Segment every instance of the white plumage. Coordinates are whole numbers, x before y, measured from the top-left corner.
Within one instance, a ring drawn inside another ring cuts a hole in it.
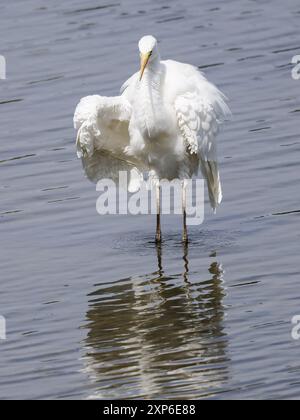
[[[219,126],[230,114],[224,95],[200,73],[196,67],[173,61],[161,61],[156,38],[146,35],[139,43],[141,59],[141,71],[133,75],[121,88],[121,96],[108,98],[99,96],[92,96],[82,99],[75,112],[74,121],[75,127],[78,131],[77,143],[78,155],[85,158],[92,158],[96,151],[106,152],[135,168],[135,171],[148,171],[158,180],[186,179],[198,174],[199,167],[207,183],[211,205],[214,210],[222,201],[222,192],[217,160],[216,139]]]

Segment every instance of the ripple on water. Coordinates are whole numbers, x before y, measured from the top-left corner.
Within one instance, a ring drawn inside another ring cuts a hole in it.
[[[136,276],[109,284],[102,284],[100,289],[93,292],[90,296],[90,303],[86,322],[87,336],[85,343],[84,370],[94,383],[97,391],[90,397],[113,398],[118,395],[124,398],[155,398],[159,396],[165,398],[179,398],[200,397],[208,394],[213,395],[213,390],[217,389],[229,376],[228,365],[230,361],[227,347],[228,343],[223,323],[224,319],[223,299],[225,295],[222,266],[215,262],[210,266],[205,277],[190,279],[187,269],[184,274],[165,275],[161,270],[144,276]]]
[[[198,0],[146,1],[91,0],[86,4],[78,0],[49,2],[42,8],[33,0],[29,2],[7,2],[1,9],[0,38],[8,41],[1,54],[7,55],[8,78],[1,81],[0,201],[1,269],[0,314],[7,317],[8,339],[1,342],[0,399],[69,398],[234,398],[299,398],[299,347],[291,338],[291,319],[299,310],[299,120],[299,82],[291,78],[291,58],[299,52],[299,0],[252,2],[209,0]],[[150,217],[100,218],[95,211],[96,188],[86,180],[76,159],[72,113],[80,98],[90,94],[116,95],[121,84],[138,68],[137,37],[151,32],[159,38],[162,56],[199,65],[211,81],[216,83],[229,98],[234,117],[221,131],[218,144],[225,199],[216,217],[207,215],[203,226],[190,229],[190,243],[188,248],[180,242],[182,219],[163,218],[164,243],[158,248],[154,242],[155,219]]]

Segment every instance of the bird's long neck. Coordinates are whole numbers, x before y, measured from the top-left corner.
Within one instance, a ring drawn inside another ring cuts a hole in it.
[[[161,83],[161,64],[159,59],[149,64],[140,83],[139,110],[139,118],[140,122],[144,127],[150,138],[155,133],[157,117],[162,111]]]

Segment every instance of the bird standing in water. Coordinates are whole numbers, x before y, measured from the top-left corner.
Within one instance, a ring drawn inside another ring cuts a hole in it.
[[[144,36],[139,43],[141,66],[140,71],[132,76],[121,88],[121,96],[113,97],[90,96],[82,99],[76,110],[74,118],[75,127],[78,131],[77,142],[78,155],[91,157],[98,151],[111,153],[115,157],[132,163],[131,185],[136,185],[141,173],[147,170],[150,176],[155,182],[157,193],[157,220],[156,241],[161,243],[160,210],[160,180],[182,179],[183,233],[183,242],[188,242],[186,219],[186,185],[184,181],[198,174],[199,168],[207,182],[209,198],[214,211],[222,200],[222,192],[217,160],[216,141],[219,125],[231,114],[226,102],[226,98],[214,85],[210,83],[196,67],[170,60],[161,61],[157,40],[152,36]]]

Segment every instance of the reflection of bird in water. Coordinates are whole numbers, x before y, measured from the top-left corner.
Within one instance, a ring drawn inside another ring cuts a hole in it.
[[[90,96],[82,99],[76,110],[74,118],[75,127],[78,131],[77,141],[78,155],[83,157],[88,167],[88,159],[93,157],[96,151],[107,151],[115,159],[126,163],[131,174],[130,190],[134,191],[142,179],[142,172],[148,171],[157,191],[158,211],[156,241],[161,242],[160,219],[160,190],[159,181],[163,179],[171,180],[178,179],[183,181],[197,175],[199,168],[207,182],[211,207],[215,210],[222,200],[222,193],[216,153],[216,138],[219,124],[230,114],[224,95],[213,85],[193,66],[169,60],[161,61],[156,38],[147,35],[138,43],[141,59],[141,70],[130,78],[122,88],[122,95],[117,97]],[[182,199],[184,219],[184,230],[183,239],[187,243],[186,214],[186,183],[182,182],[183,190]],[[103,165],[103,160],[98,164]]]
[[[88,335],[86,341],[85,371],[89,376],[95,388],[94,398],[196,398],[206,395],[213,395],[228,377],[228,360],[226,355],[227,341],[223,326],[224,310],[222,302],[224,294],[221,266],[216,262],[211,264],[209,271],[202,280],[194,281],[188,273],[188,249],[184,248],[184,274],[170,275],[164,272],[161,249],[158,245],[158,271],[149,275],[132,277],[112,284],[105,284],[90,296],[90,308],[87,314],[88,326]]]

